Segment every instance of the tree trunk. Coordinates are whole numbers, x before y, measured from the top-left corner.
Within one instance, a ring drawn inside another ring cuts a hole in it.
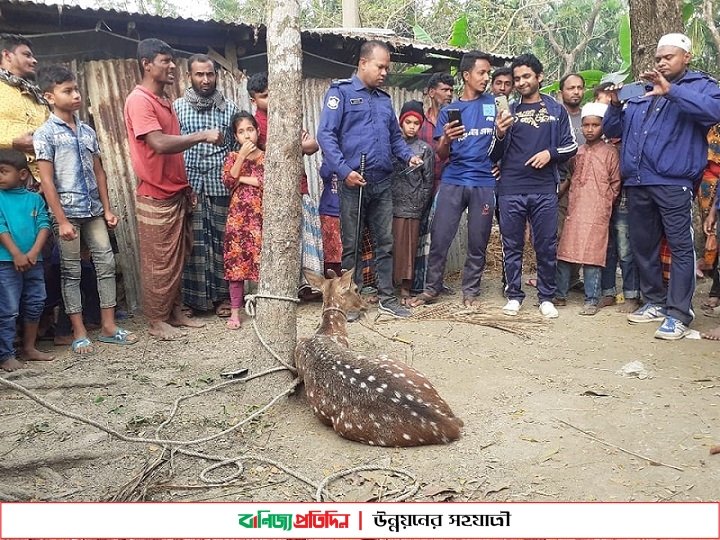
[[[682,0],[629,0],[630,25],[631,29],[632,71],[633,77],[637,80],[640,74],[654,67],[654,57],[659,39],[662,35],[673,32],[683,32],[682,13]]]
[[[301,148],[302,105],[301,101],[302,61],[298,0],[269,0],[267,6],[268,21],[267,26],[268,71],[270,103],[268,114],[268,132],[265,165],[263,236],[257,307],[257,324],[262,337],[285,363],[293,364],[293,352],[296,341],[296,304],[290,301],[262,298],[262,295],[296,298],[299,277],[301,246],[300,238],[301,210],[300,183],[303,167]],[[258,356],[264,367],[278,366],[278,362],[264,349]],[[282,379],[276,389],[263,380],[263,394],[270,395],[284,387],[289,379]]]

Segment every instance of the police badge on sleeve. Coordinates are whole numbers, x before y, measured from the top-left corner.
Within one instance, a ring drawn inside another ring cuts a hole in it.
[[[327,108],[332,110],[336,110],[338,108],[340,100],[338,96],[330,96],[327,101]]]

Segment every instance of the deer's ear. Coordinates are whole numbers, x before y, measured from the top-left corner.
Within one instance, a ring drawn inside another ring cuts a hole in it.
[[[325,282],[326,281],[324,277],[312,271],[307,269],[303,269],[303,273],[309,284],[313,287],[320,290]]]
[[[352,281],[354,274],[354,267],[344,271],[340,279],[340,286],[344,288],[344,289],[348,289]]]

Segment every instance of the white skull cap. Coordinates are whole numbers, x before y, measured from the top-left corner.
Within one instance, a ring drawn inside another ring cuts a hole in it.
[[[686,52],[690,52],[692,44],[691,39],[684,34],[676,33],[671,33],[665,35],[661,37],[658,43],[658,49],[664,46],[672,46],[680,48]]]
[[[583,106],[581,112],[581,118],[585,118],[587,116],[596,116],[602,118],[604,115],[608,107],[607,104],[599,103],[595,102],[591,102]]]

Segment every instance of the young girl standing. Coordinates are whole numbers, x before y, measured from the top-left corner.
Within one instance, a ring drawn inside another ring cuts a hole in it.
[[[228,320],[227,327],[233,330],[241,328],[240,312],[243,302],[245,280],[258,281],[261,247],[263,210],[262,201],[264,178],[264,153],[257,147],[258,139],[258,123],[248,111],[239,111],[231,120],[236,139],[240,147],[239,151],[229,153],[224,164],[223,181],[226,187],[231,193],[231,197],[226,225],[224,243],[224,256],[225,278],[229,283],[231,306],[231,316]]]

